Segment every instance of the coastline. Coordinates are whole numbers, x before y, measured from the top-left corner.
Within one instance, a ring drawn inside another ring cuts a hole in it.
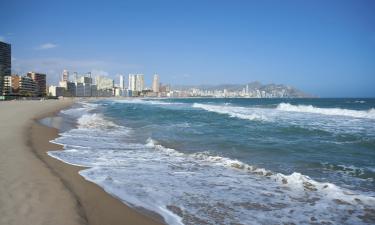
[[[145,225],[162,224],[162,218],[152,214],[146,215],[129,207],[119,200],[107,193],[97,185],[86,180],[77,173],[83,168],[67,164],[49,156],[46,151],[62,149],[63,147],[49,142],[58,136],[58,130],[41,124],[38,120],[45,117],[52,116],[64,108],[70,107],[75,101],[71,99],[66,100],[28,101],[0,102],[0,123],[2,128],[0,132],[0,139],[2,156],[0,160],[0,215],[1,213],[0,224],[65,224],[69,225],[84,224],[100,225],[105,224],[134,224]]]

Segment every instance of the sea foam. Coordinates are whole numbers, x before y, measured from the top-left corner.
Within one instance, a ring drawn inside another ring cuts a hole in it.
[[[277,110],[292,112],[309,113],[321,114],[333,116],[342,116],[359,118],[374,119],[375,119],[375,109],[365,110],[367,111],[361,110],[355,110],[336,108],[323,108],[315,107],[311,105],[294,105],[287,103],[281,103],[277,106]]]
[[[242,119],[251,120],[256,120],[263,121],[267,120],[267,117],[261,114],[259,114],[255,112],[250,108],[234,106],[224,105],[212,105],[206,104],[194,103],[191,107],[203,109],[207,111],[214,112],[219,114],[223,114]]]
[[[227,157],[206,151],[191,153],[186,153],[168,147],[151,137],[142,143],[133,139],[129,133],[131,129],[115,123],[99,113],[92,113],[88,111],[77,120],[77,128],[63,133],[54,142],[64,145],[64,151],[52,151],[48,154],[70,164],[90,167],[79,172],[86,179],[97,184],[130,206],[154,211],[162,215],[168,224],[266,224],[289,223],[301,224],[318,223],[349,224],[371,224],[365,219],[370,217],[367,212],[375,211],[375,198],[367,195],[348,190],[328,182],[320,182],[296,171],[289,174],[283,174],[249,164],[240,160]],[[232,106],[219,106],[223,107],[232,107],[222,114],[231,116],[233,112],[246,114],[250,112],[247,108]],[[210,109],[221,110],[210,105]],[[194,106],[202,109],[202,104]],[[276,109],[266,109],[271,112]]]

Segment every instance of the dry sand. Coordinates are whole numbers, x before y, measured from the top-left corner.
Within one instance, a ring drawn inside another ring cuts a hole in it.
[[[159,216],[147,216],[128,207],[124,204],[106,193],[98,186],[83,179],[78,173],[81,168],[66,164],[48,156],[45,151],[60,149],[60,146],[48,142],[58,136],[57,129],[42,126],[34,120],[50,114],[70,105],[74,102],[69,100],[27,101],[0,102],[0,225],[44,224],[63,225],[83,224],[106,225],[116,224],[145,225],[162,224]]]

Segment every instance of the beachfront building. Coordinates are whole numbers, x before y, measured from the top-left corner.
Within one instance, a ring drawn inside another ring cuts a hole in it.
[[[142,92],[144,89],[144,75],[142,74],[137,74],[136,77],[136,91]]]
[[[91,73],[89,72],[84,75],[79,77],[77,72],[74,72],[74,82],[70,82],[69,79],[69,72],[66,70],[64,70],[62,75],[61,80],[59,83],[59,87],[63,88],[63,95],[61,96],[70,97],[86,97],[97,96],[97,85],[93,85],[93,80],[91,77]],[[54,93],[54,88],[53,86],[51,92],[49,93]],[[56,92],[58,92],[57,89]]]
[[[39,87],[35,80],[29,76],[25,76],[13,75],[11,76],[5,76],[4,79],[4,90],[3,88],[4,95],[11,96],[18,96],[31,97],[40,96]]]
[[[138,93],[143,91],[144,89],[145,84],[144,83],[144,78],[143,74],[129,74],[129,81],[128,90],[132,93],[131,96],[138,96]]]
[[[98,90],[103,90],[110,89],[112,90],[114,86],[114,80],[104,76],[97,76],[95,79],[95,80],[97,87]]]
[[[6,76],[10,76],[11,74],[11,45],[7,43],[3,42],[0,41],[0,95],[3,95],[4,77]]]
[[[48,91],[50,96],[58,97],[63,96],[64,96],[64,91],[65,89],[61,87],[55,86],[51,85],[53,86],[49,86]]]
[[[3,79],[3,94],[9,96],[19,95],[19,84],[20,76],[16,75],[11,75],[13,76],[5,76]]]
[[[35,82],[36,86],[36,95],[42,97],[46,96],[46,74],[31,72],[30,72],[26,74],[29,77]]]
[[[125,88],[125,80],[123,75],[120,75],[119,79],[120,83],[119,85],[121,90],[124,90]]]
[[[59,83],[59,87],[62,87],[64,90],[64,95],[62,96],[69,97],[74,97],[76,93],[76,88],[75,83],[67,81],[60,81]]]
[[[158,74],[154,74],[153,78],[153,82],[152,87],[153,92],[158,93],[159,93],[160,89],[160,78]]]
[[[128,81],[128,90],[133,91],[137,90],[136,89],[136,75],[134,74],[129,74]]]
[[[91,74],[88,75],[90,76],[82,76],[75,82],[76,88],[76,96],[79,97],[89,97],[93,96],[92,93],[92,81]]]
[[[75,96],[78,97],[84,97],[84,87],[83,83],[74,82],[76,83],[74,83],[76,88]]]
[[[97,76],[96,78],[95,76],[95,81],[97,88],[97,96],[108,97],[113,96],[114,92],[114,80],[104,76]]]
[[[34,97],[38,95],[39,94],[37,85],[33,79],[27,76],[21,76],[19,82],[19,95],[24,96],[30,97]]]
[[[91,96],[94,97],[98,96],[97,90],[97,86],[95,84],[91,84]]]

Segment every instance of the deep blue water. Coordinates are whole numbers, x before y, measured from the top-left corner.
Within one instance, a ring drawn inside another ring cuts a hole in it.
[[[237,224],[317,223],[329,222],[335,224],[374,224],[375,199],[375,99],[195,99],[154,99],[104,100],[76,105],[73,109],[62,112],[62,116],[77,123],[77,127],[63,132],[55,142],[65,145],[65,152],[51,152],[50,155],[68,163],[92,167],[80,173],[87,179],[96,183],[131,206],[144,208],[158,212],[171,224]]]

